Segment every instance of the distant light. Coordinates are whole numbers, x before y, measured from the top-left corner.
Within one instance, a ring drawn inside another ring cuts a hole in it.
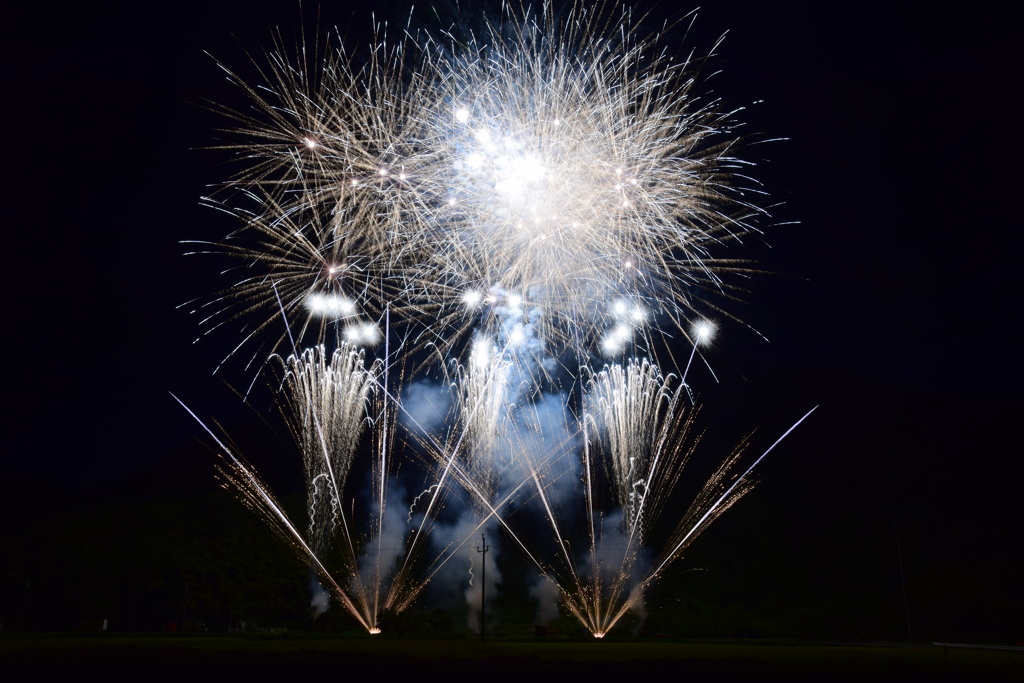
[[[456,120],[461,123],[465,123],[469,118],[470,114],[467,108],[462,107],[456,110],[455,115]]]

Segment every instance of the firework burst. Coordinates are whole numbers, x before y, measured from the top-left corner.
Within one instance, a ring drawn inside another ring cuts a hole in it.
[[[594,323],[607,317],[610,302],[625,297],[677,317],[706,291],[726,288],[720,274],[743,265],[714,255],[717,249],[752,230],[746,219],[759,212],[740,200],[733,186],[742,163],[731,155],[734,112],[720,112],[716,101],[702,101],[696,94],[696,63],[671,61],[654,38],[611,27],[583,8],[560,22],[549,7],[539,21],[527,16],[444,53],[458,55],[446,61],[435,120],[444,123],[440,136],[450,191],[442,214],[430,220],[443,228],[443,239],[432,251],[438,268],[460,287],[485,289],[495,284],[544,309],[547,316],[586,338]]]
[[[627,10],[619,23],[582,7],[561,20],[548,5],[539,17],[513,14],[467,44],[410,38],[391,46],[379,38],[358,62],[342,47],[305,46],[289,57],[280,39],[258,68],[258,86],[227,72],[251,103],[244,111],[219,108],[236,126],[225,131],[233,141],[222,146],[245,161],[224,200],[208,200],[241,217],[246,225],[227,240],[208,246],[242,260],[238,280],[207,304],[211,326],[235,317],[254,322],[253,338],[283,315],[313,343],[331,342],[351,329],[352,318],[377,319],[386,306],[401,320],[428,318],[418,338],[440,346],[444,355],[464,346],[467,332],[495,324],[495,309],[514,297],[523,316],[542,310],[543,337],[586,350],[595,347],[595,331],[622,323],[616,309],[625,300],[634,312],[627,325],[645,335],[658,315],[680,326],[694,309],[735,291],[725,276],[751,269],[744,261],[722,256],[723,248],[752,231],[751,218],[762,212],[743,198],[751,192],[736,155],[735,113],[697,95],[698,60],[673,61],[655,37],[637,35]]]
[[[371,329],[387,306],[407,318],[414,314],[411,304],[426,305],[429,300],[409,296],[432,278],[424,271],[422,241],[416,235],[419,219],[433,202],[432,168],[436,163],[436,152],[421,139],[428,134],[422,96],[431,90],[430,72],[405,66],[403,44],[391,49],[379,40],[357,66],[340,41],[334,49],[305,43],[291,56],[279,36],[264,62],[254,59],[261,83],[253,87],[224,67],[230,80],[247,98],[250,106],[242,111],[211,105],[235,125],[223,132],[231,141],[218,146],[241,160],[240,170],[208,204],[236,216],[244,225],[222,241],[198,244],[195,251],[228,254],[241,265],[230,271],[236,280],[200,307],[208,330],[238,318],[247,324],[245,339],[272,351],[285,344],[283,319],[303,344],[336,346],[341,339],[371,345],[381,337]]]

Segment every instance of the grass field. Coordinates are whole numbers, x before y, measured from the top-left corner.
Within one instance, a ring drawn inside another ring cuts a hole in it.
[[[628,680],[628,676],[672,674],[673,679],[716,676],[728,679],[807,681],[913,680],[942,681],[1024,681],[1024,651],[914,646],[814,645],[759,642],[726,643],[674,642],[624,639],[619,641],[496,640],[482,644],[473,640],[430,640],[374,638],[316,638],[297,635],[262,639],[221,636],[119,636],[112,634],[90,637],[1,634],[0,658],[4,663],[5,681],[50,680],[58,676],[100,675],[105,680],[174,680],[206,674],[243,675],[257,680],[290,679],[298,675],[342,677],[409,677],[447,673],[503,680],[534,675],[571,677],[572,681]]]

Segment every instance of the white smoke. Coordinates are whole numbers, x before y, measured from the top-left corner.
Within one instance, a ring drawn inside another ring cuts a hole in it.
[[[439,549],[449,544],[461,546],[455,556],[432,580],[432,590],[444,593],[446,598],[456,598],[464,600],[467,607],[467,626],[475,632],[480,632],[481,585],[486,573],[486,602],[491,605],[498,594],[502,577],[498,562],[499,545],[497,541],[499,536],[488,524],[480,525],[480,520],[470,508],[466,508],[452,525],[438,524],[431,535],[432,542]],[[477,551],[485,542],[487,549],[486,554]],[[482,566],[481,558],[485,558],[486,569]]]
[[[493,604],[493,600],[497,597],[501,578],[501,574],[497,564],[496,546],[493,542],[497,535],[491,535],[486,541],[487,553],[477,552],[482,546],[480,541],[467,549],[466,553],[471,559],[471,565],[474,578],[471,585],[467,585],[464,591],[464,596],[468,610],[467,617],[467,625],[475,633],[480,633],[481,600],[485,600],[489,604]],[[481,584],[485,585],[485,593],[481,593]],[[482,563],[480,557],[484,558]]]
[[[538,602],[538,608],[535,619],[535,625],[545,627],[552,621],[556,620],[559,616],[559,590],[553,582],[544,576],[538,576],[537,581],[530,587],[529,594]]]
[[[446,385],[428,380],[412,382],[403,392],[402,401],[402,410],[399,416],[400,423],[412,434],[435,434],[442,428],[451,407],[452,401],[451,393]]]
[[[405,552],[405,537],[408,531],[407,518],[407,510],[403,503],[406,498],[404,489],[397,481],[391,480],[387,482],[387,488],[384,498],[388,503],[384,508],[382,518],[378,503],[375,499],[372,520],[379,520],[379,525],[375,523],[368,531],[369,539],[363,547],[363,553],[359,560],[359,580],[365,586],[378,585],[388,580],[392,574],[396,562]]]
[[[637,629],[641,627],[647,616],[643,591],[638,578],[644,576],[650,562],[647,552],[635,535],[630,535],[625,523],[625,514],[620,508],[605,516],[599,530],[594,549],[593,556],[589,556],[582,561],[591,570],[583,573],[590,576],[596,568],[596,577],[602,584],[608,586],[625,577],[629,581],[619,588],[629,594],[626,600],[631,612],[639,618]]]
[[[328,611],[330,606],[330,595],[313,576],[309,580],[309,585],[311,593],[311,615],[314,620]]]

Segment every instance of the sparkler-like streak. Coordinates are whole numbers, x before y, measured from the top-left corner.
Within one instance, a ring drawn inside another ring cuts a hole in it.
[[[301,556],[308,559],[316,574],[332,589],[332,593],[363,627],[370,631],[375,629],[374,625],[364,619],[363,614],[351,600],[347,592],[335,582],[333,573],[322,563],[258,475],[238,456],[178,398],[172,394],[174,399],[197,421],[218,446],[225,461],[225,467],[218,469],[227,486],[233,489],[245,505],[264,518],[275,532]]]
[[[363,58],[319,42],[302,42],[292,54],[279,36],[264,60],[255,60],[256,85],[221,66],[250,103],[244,110],[211,105],[231,122],[223,145],[244,163],[209,204],[238,218],[243,225],[224,240],[195,247],[237,259],[236,281],[198,307],[206,331],[246,323],[235,353],[253,347],[251,359],[280,358],[279,400],[304,461],[309,515],[308,534],[299,533],[255,474],[211,433],[225,456],[224,477],[311,565],[342,605],[370,632],[379,632],[381,610],[402,611],[472,536],[487,528],[501,529],[559,593],[564,607],[599,638],[643,599],[644,589],[716,518],[750,488],[749,469],[726,486],[739,467],[744,444],[726,459],[685,512],[661,556],[653,552],[650,532],[700,439],[693,436],[694,400],[688,377],[698,346],[712,331],[706,317],[733,318],[719,303],[738,298],[730,277],[755,270],[724,250],[753,231],[758,209],[736,148],[735,114],[699,95],[698,59],[673,60],[659,35],[638,34],[630,13],[578,4],[562,15],[546,2],[538,13],[503,6],[501,19],[466,41],[412,33],[390,45],[379,32]],[[437,425],[420,422],[402,397],[420,370],[432,369],[447,379],[452,409]],[[357,525],[350,469],[367,438],[371,455],[370,524]],[[428,537],[446,507],[466,506],[463,532],[423,562]],[[398,460],[422,466],[421,492],[392,520],[388,503],[399,487]],[[552,530],[553,554],[518,530],[517,520],[541,516]],[[675,333],[693,343],[680,375],[663,374],[655,357],[671,359]],[[340,570],[330,571],[318,555],[340,551]],[[286,360],[272,354],[287,343],[293,352]]]
[[[284,373],[282,402],[287,411],[292,432],[304,459],[309,509],[309,534],[315,548],[322,552],[334,538],[338,523],[347,528],[342,495],[355,452],[367,420],[368,403],[373,386],[373,375],[379,373],[379,367],[364,368],[363,354],[344,347],[337,350],[329,360],[323,347],[315,347],[283,361]],[[343,536],[351,537],[347,529]]]

